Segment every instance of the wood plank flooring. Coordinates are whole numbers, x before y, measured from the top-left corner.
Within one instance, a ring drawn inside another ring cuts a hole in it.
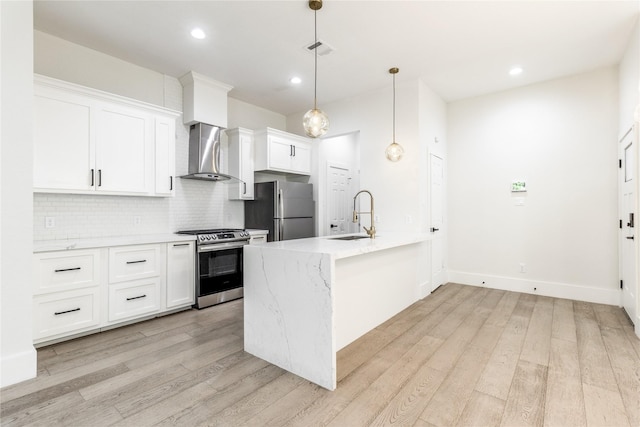
[[[447,284],[343,349],[338,356],[338,389],[332,393],[244,352],[242,299],[200,311],[192,310],[38,349],[38,378],[0,390],[0,425],[5,426],[39,425],[46,426],[248,426],[467,426],[640,426],[640,344],[626,315],[616,307],[452,284]]]

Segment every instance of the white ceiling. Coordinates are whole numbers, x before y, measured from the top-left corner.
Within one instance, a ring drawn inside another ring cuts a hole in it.
[[[323,8],[317,13],[318,37],[336,50],[318,61],[318,104],[328,103],[367,91],[391,86],[390,67],[399,66],[398,82],[419,77],[447,102],[582,72],[619,63],[639,15],[639,0],[572,1],[520,0],[484,1],[374,1],[325,0]],[[302,48],[314,41],[313,16],[306,0],[272,1],[55,1],[34,1],[34,24],[36,29],[175,77],[192,70],[233,86],[230,96],[285,115],[310,109],[313,99],[313,55]],[[198,25],[209,35],[205,40],[194,40],[188,32]],[[507,74],[512,65],[522,65],[525,73],[515,78]],[[295,87],[287,81],[294,75],[301,76],[303,83]]]

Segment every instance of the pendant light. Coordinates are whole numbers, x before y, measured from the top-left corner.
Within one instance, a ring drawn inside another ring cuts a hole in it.
[[[308,5],[314,12],[314,107],[306,113],[303,118],[303,125],[305,132],[309,137],[316,138],[325,134],[329,127],[329,120],[327,115],[322,111],[317,108],[317,50],[318,46],[317,31],[317,10],[322,9],[322,0],[309,0]]]
[[[387,159],[393,162],[398,162],[404,153],[404,150],[400,144],[396,143],[395,138],[395,80],[395,76],[400,70],[396,67],[389,69],[389,73],[393,75],[393,139],[391,144],[386,148],[385,153]]]

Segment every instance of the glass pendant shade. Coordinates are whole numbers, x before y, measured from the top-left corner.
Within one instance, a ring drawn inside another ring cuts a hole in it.
[[[310,137],[315,138],[319,137],[323,135],[328,131],[329,125],[329,118],[323,111],[316,108],[313,108],[306,113],[303,118],[303,125],[306,135]]]
[[[401,145],[395,142],[394,142],[388,146],[385,151],[385,154],[388,160],[395,162],[399,160],[400,160],[404,153],[404,150]]]

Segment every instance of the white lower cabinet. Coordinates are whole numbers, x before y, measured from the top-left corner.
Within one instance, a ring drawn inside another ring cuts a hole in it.
[[[166,295],[166,308],[171,309],[186,305],[187,306],[193,305],[195,301],[195,261],[194,257],[195,251],[195,242],[186,243],[182,242],[180,243],[167,243],[167,272]]]
[[[108,321],[111,322],[129,320],[141,316],[155,313],[160,310],[160,299],[161,277],[109,285],[108,316]]]
[[[190,306],[194,303],[195,287],[195,242],[185,241],[72,250],[34,253],[33,261],[34,274],[33,285],[33,342],[39,344],[63,340],[79,335],[98,331],[102,328],[149,318]]]
[[[99,294],[99,288],[95,287],[87,289],[68,291],[35,296],[33,313],[34,317],[34,341],[38,342],[74,334],[93,329],[100,325]]]

